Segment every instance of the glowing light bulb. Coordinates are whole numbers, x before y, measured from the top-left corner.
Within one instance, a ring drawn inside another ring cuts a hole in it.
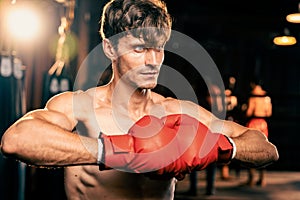
[[[32,10],[27,9],[23,8],[18,8],[10,11],[8,15],[7,21],[8,29],[13,37],[20,39],[30,39],[36,36],[38,33],[40,27],[40,23],[39,18],[36,13]]]
[[[297,43],[296,38],[292,36],[277,36],[279,37],[275,37],[273,40],[274,44],[278,45],[283,46],[293,45]]]
[[[289,22],[294,23],[300,23],[300,13],[292,13],[294,14],[290,14],[286,16],[286,20]]]

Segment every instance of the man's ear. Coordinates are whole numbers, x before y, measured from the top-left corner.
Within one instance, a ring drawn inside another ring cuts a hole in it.
[[[103,45],[103,50],[106,56],[110,59],[114,59],[116,56],[116,52],[110,40],[105,38],[104,40],[103,38],[102,47]]]

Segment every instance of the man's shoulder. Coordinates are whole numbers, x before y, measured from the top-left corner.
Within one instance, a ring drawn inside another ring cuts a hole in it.
[[[83,100],[84,99],[85,99],[91,95],[89,91],[77,90],[75,91],[66,91],[53,96],[48,101],[46,105],[47,108],[56,108],[72,106],[74,102],[75,101],[79,99]]]
[[[202,107],[197,104],[193,103],[192,101],[182,100],[170,97],[165,97],[167,98],[162,99],[161,103],[166,110],[167,113],[170,114],[184,114],[182,113],[189,114],[190,112],[191,111],[199,111],[199,107],[200,108]]]
[[[78,90],[70,92],[63,94],[62,95],[67,97],[68,96],[72,98],[84,100],[85,99],[92,99],[99,96],[102,96],[107,93],[105,93],[105,89],[104,89],[100,87],[95,87],[85,90]]]
[[[157,93],[153,92],[152,91],[153,102],[154,100],[155,104],[162,104],[166,106],[171,106],[173,104],[178,102],[179,100],[172,97],[166,97]]]
[[[55,95],[49,99],[46,105],[47,106],[55,104],[53,105],[55,105],[63,103],[61,104],[63,104],[69,101],[73,96],[74,92],[70,91],[66,91]]]

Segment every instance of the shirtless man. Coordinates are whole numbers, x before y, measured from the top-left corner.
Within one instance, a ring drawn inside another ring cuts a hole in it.
[[[254,118],[266,118],[271,116],[272,114],[272,107],[271,98],[268,96],[266,91],[258,84],[252,84],[253,90],[252,88],[251,94],[250,98],[249,96],[248,107],[246,113],[247,117]],[[266,136],[268,136],[268,132],[264,132]]]
[[[251,83],[252,89],[251,94],[248,101],[248,107],[246,113],[246,115],[249,119],[246,126],[250,128],[258,129],[259,130],[263,133],[264,133],[267,138],[269,134],[268,131],[268,124],[266,119],[270,117],[272,114],[272,106],[271,99],[267,94],[267,93],[262,87],[262,86],[256,83]],[[266,184],[266,168],[263,168],[259,169],[259,178],[256,184],[261,186],[265,186]],[[255,184],[254,174],[255,176],[255,170],[254,168],[250,168],[248,172],[248,179],[247,184],[251,186]]]
[[[192,121],[191,126],[185,126],[186,130],[193,128],[193,123],[201,122],[213,132],[222,133],[220,137],[229,149],[229,156],[233,156],[236,149],[235,159],[255,165],[265,164],[278,160],[277,148],[269,142],[262,133],[248,129],[232,122],[220,120],[211,113],[193,103],[164,97],[151,91],[157,84],[157,78],[164,59],[164,46],[170,36],[171,28],[171,19],[164,4],[158,0],[116,0],[110,2],[104,7],[100,32],[103,39],[103,49],[106,55],[112,61],[113,76],[110,82],[104,86],[91,88],[86,91],[65,92],[50,99],[45,108],[29,112],[10,127],[3,136],[1,143],[1,150],[4,155],[13,157],[31,165],[53,167],[65,167],[65,189],[68,199],[173,199],[176,181],[175,174],[187,173],[192,169],[203,169],[206,165],[220,157],[218,153],[222,145],[217,144],[217,152],[202,165],[199,159],[199,147],[198,140],[191,141],[198,148],[189,148],[182,157],[169,166],[165,167],[163,162],[173,156],[173,152],[163,152],[163,157],[157,156],[147,160],[123,159],[122,154],[110,154],[112,141],[118,141],[120,145],[136,146],[132,151],[138,149],[144,153],[143,144],[148,151],[151,145],[160,145],[173,129],[161,129],[169,130],[155,138],[157,143],[150,140],[144,143],[139,140],[135,140],[127,133],[137,121],[143,124],[143,116],[149,115],[157,117],[157,126],[161,125],[159,118],[173,114],[187,114],[197,120],[185,117],[188,121]],[[158,170],[156,179],[150,178],[143,173],[150,169],[152,165],[162,165],[162,170]],[[108,168],[117,166],[119,157],[121,167],[128,162],[130,172],[122,170],[99,168],[99,163],[103,162]],[[137,28],[147,28],[156,27],[147,31],[122,32]],[[180,160],[188,157],[192,158],[192,165]],[[142,130],[140,134],[155,132],[151,128]],[[118,33],[123,33],[115,40],[110,38]],[[185,140],[177,140],[178,149],[182,149],[179,145]],[[184,131],[180,128],[182,134],[190,135],[190,131]],[[225,139],[231,136],[232,142]],[[175,120],[174,127],[179,122]],[[201,133],[196,135],[201,139]],[[139,167],[139,161],[144,163]],[[136,170],[141,166],[143,170]],[[134,131],[139,132],[136,126]],[[120,142],[119,137],[125,142]]]

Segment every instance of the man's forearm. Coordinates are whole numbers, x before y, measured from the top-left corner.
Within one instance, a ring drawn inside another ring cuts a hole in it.
[[[236,145],[237,152],[236,153],[235,160],[239,161],[241,164],[247,167],[261,167],[272,163],[278,160],[279,157],[277,149],[273,144],[269,142],[265,136],[260,132],[255,130],[248,130],[238,137],[232,138]]]
[[[24,162],[32,165],[41,166],[64,166],[84,164],[97,164],[97,139],[85,137],[71,132],[39,119],[30,119],[21,121],[11,127],[3,136],[1,144],[1,150],[3,154],[10,157],[11,156]]]

